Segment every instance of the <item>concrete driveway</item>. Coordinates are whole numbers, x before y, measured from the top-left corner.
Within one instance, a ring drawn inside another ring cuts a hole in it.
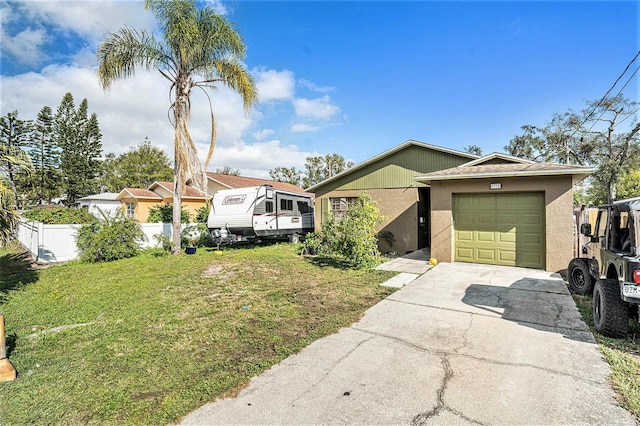
[[[206,405],[184,418],[182,424],[620,424],[635,424],[633,417],[616,403],[614,393],[607,381],[610,370],[587,327],[583,322],[565,285],[558,276],[538,270],[459,263],[440,264],[367,311],[362,320],[335,334],[319,340],[252,380],[250,385],[236,398],[223,399]]]

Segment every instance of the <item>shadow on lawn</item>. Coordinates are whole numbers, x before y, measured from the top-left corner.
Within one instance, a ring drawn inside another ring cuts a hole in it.
[[[330,256],[319,255],[315,256],[306,256],[307,261],[317,266],[322,267],[331,267],[345,270],[346,269],[353,269],[354,265],[350,262],[344,259],[334,257]]]
[[[6,299],[9,291],[21,288],[26,285],[38,281],[38,272],[32,268],[30,256],[25,252],[21,253],[10,253],[0,256],[0,303],[3,303]]]

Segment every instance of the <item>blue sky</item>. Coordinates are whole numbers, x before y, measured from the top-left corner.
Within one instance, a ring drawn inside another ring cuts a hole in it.
[[[258,82],[261,101],[249,116],[244,116],[238,97],[223,89],[215,93],[214,109],[220,125],[218,150],[209,169],[228,164],[249,176],[267,177],[269,168],[280,166],[303,168],[305,156],[336,152],[357,163],[411,139],[460,150],[475,143],[486,153],[501,151],[525,124],[544,125],[554,112],[584,109],[586,100],[600,99],[640,49],[640,7],[638,2],[484,2],[446,2],[242,1],[209,3],[237,25],[248,47],[246,65]],[[119,154],[140,143],[147,136],[171,155],[172,130],[166,118],[168,85],[155,74],[138,73],[135,78],[116,84],[107,95],[98,87],[95,75],[95,48],[105,35],[127,25],[136,28],[153,28],[153,17],[136,1],[2,2],[2,37],[1,114],[17,109],[22,119],[34,118],[41,106],[57,107],[64,92],[71,91],[77,102],[86,97],[91,112],[96,112],[102,128],[104,151]],[[194,95],[194,113],[190,125],[204,156],[208,127],[206,101]],[[640,100],[637,75],[622,92],[631,100]]]

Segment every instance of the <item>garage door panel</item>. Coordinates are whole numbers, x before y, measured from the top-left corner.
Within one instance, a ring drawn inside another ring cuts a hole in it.
[[[505,264],[511,266],[516,260],[516,255],[515,251],[498,251],[498,258],[501,263],[501,264]]]
[[[496,258],[496,251],[493,249],[483,249],[481,248],[476,251],[475,255],[476,255],[477,259],[481,260],[485,262],[491,262],[491,263],[495,262]]]
[[[495,238],[496,238],[495,232],[491,232],[479,231],[475,233],[474,238],[475,236],[475,241],[479,243],[492,243],[496,242]]]
[[[514,228],[513,232],[504,233],[502,232],[497,233],[498,237],[498,242],[502,243],[511,244],[515,244],[516,242],[516,233]]]
[[[464,241],[468,242],[473,243],[475,237],[474,235],[474,231],[457,231],[457,237],[459,241]]]
[[[489,225],[493,226],[496,222],[496,216],[495,212],[491,212],[479,211],[476,216],[477,218],[478,219],[474,222],[478,225],[482,225],[486,226]]]
[[[510,193],[508,194],[455,194],[453,202],[454,208],[454,228],[455,260],[462,261],[517,266],[544,268],[545,262],[545,220],[544,193]]]
[[[475,249],[471,248],[458,247],[457,249],[456,247],[456,254],[455,258],[461,260],[459,261],[473,262],[474,256],[474,250]]]

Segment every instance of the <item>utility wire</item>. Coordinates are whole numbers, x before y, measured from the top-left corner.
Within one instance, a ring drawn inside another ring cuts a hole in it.
[[[614,97],[615,98],[620,95],[633,78],[638,72],[640,69],[640,65],[633,73],[626,82],[623,86]],[[605,114],[606,110],[603,110],[599,117],[598,117],[587,131],[587,133],[591,131],[592,129],[604,114]],[[621,120],[621,121],[617,123],[614,127],[614,128],[619,124],[625,120]],[[625,119],[629,117],[628,115]]]
[[[585,124],[588,119],[592,116],[595,111],[604,101],[609,94],[615,87],[617,84],[626,73],[630,67],[636,60],[640,55],[640,49],[632,60],[631,60],[622,73],[596,105],[593,107],[591,111],[587,116],[574,131],[570,136],[570,138],[573,137],[580,127]]]
[[[620,124],[629,118],[633,116],[640,111],[640,107],[631,113],[614,125],[614,129]]]

